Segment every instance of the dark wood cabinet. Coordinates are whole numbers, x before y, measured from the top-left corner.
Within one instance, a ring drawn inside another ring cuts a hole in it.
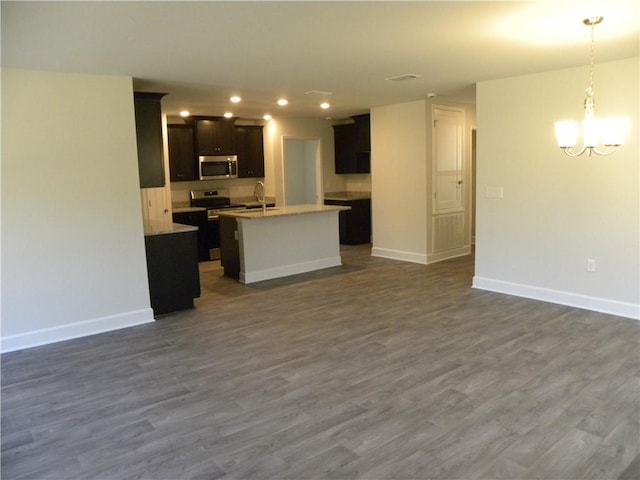
[[[359,152],[369,152],[371,148],[370,145],[370,114],[365,114],[363,115],[353,116],[355,129],[356,141],[356,150]]]
[[[145,244],[150,297],[150,302],[155,316],[194,307],[193,299],[200,296],[200,284],[197,254],[197,242],[196,231],[145,236]]]
[[[370,173],[370,115],[353,116],[354,123],[338,125],[333,125],[334,135],[335,172],[339,174],[362,173]]]
[[[198,180],[198,162],[195,147],[195,128],[191,125],[167,125],[168,138],[170,181],[174,182]]]
[[[334,133],[335,172],[339,174],[352,173],[356,172],[356,154],[355,131],[355,124],[345,124],[343,125],[336,125],[333,127]]]
[[[220,219],[220,259],[224,271],[224,275],[235,279],[239,279],[240,267],[240,257],[236,218],[221,216]]]
[[[209,251],[209,239],[207,238],[208,228],[208,218],[206,210],[201,211],[183,212],[174,212],[172,218],[174,223],[177,223],[185,225],[198,226],[197,239],[198,260],[202,261],[206,261],[210,260]]]
[[[324,199],[325,205],[331,205],[348,206],[352,209],[339,212],[339,229],[340,243],[352,245],[366,243],[370,243],[371,239],[371,201],[368,197],[363,199],[339,200]]]
[[[165,182],[162,129],[161,100],[165,93],[134,92],[134,102],[137,146],[140,188],[164,187]]]
[[[264,177],[264,157],[263,126],[235,126],[235,141],[238,158],[238,176],[242,178],[260,177]]]
[[[236,149],[234,131],[234,125],[235,119],[227,119],[223,117],[191,117],[195,120],[196,128],[196,150],[198,155],[208,156],[237,154]]]

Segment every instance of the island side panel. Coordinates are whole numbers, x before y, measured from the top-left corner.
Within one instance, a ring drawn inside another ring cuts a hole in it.
[[[341,265],[338,222],[338,211],[248,219],[238,218],[238,230],[240,255],[240,282],[249,283],[301,273]]]
[[[220,216],[219,220],[220,232],[220,246],[221,264],[224,270],[224,275],[232,278],[239,279],[240,271],[240,257],[237,235],[237,223],[235,218]]]

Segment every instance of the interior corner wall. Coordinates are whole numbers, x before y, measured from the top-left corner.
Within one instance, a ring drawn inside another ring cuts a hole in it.
[[[2,69],[2,225],[2,352],[10,351],[152,321],[147,277],[137,161],[132,79],[125,77],[69,74]]]
[[[626,143],[610,156],[592,156],[568,157],[556,146],[553,127],[555,121],[570,118],[580,120],[583,115],[584,86],[588,79],[588,67],[583,67],[479,83],[477,89],[477,205],[475,287],[634,318],[640,318],[640,220],[638,119],[639,115],[639,58],[634,58],[595,65],[596,116],[625,116],[631,121]],[[587,272],[587,259],[596,260],[596,272]],[[489,198],[488,191],[503,191],[503,198]]]
[[[372,201],[372,255],[376,256],[426,264],[427,232],[427,130],[426,125],[425,100],[372,108],[371,113],[371,179]]]

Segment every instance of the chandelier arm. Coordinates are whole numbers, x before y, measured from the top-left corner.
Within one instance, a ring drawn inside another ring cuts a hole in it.
[[[591,155],[594,154],[601,156],[606,156],[610,155],[616,151],[616,146],[606,146],[603,148],[594,147],[590,147],[584,146],[579,151],[575,151],[570,147],[561,147],[562,151],[569,157],[576,157],[580,156],[585,153],[589,156],[593,156]]]
[[[616,147],[612,146],[606,146],[602,149],[596,147],[592,148],[592,151],[598,155],[605,156],[606,156],[610,155],[616,151]]]
[[[583,147],[581,150],[577,151],[578,152],[573,151],[572,147],[561,147],[562,150],[567,156],[572,157],[576,157],[582,155],[587,149],[587,147]]]

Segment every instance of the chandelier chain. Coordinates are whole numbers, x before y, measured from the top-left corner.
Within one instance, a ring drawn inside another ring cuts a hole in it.
[[[590,27],[591,29],[591,35],[590,58],[590,67],[589,86],[587,90],[588,96],[593,96],[593,85],[594,69],[595,47],[595,23],[591,23]]]

